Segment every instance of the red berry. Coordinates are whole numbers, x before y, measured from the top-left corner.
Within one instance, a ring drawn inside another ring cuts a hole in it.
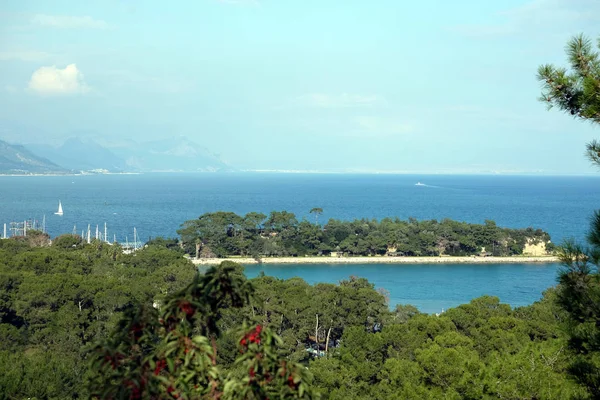
[[[193,315],[195,312],[195,310],[191,303],[187,301],[184,301],[180,303],[179,307],[181,311],[182,311],[189,317],[193,316]]]
[[[294,379],[292,375],[291,374],[288,378],[288,386],[291,388],[296,388],[296,384],[294,383]]]

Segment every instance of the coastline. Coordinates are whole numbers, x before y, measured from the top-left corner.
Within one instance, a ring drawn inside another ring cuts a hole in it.
[[[56,173],[43,174],[43,173],[19,174],[4,174],[0,173],[0,177],[39,177],[41,176],[48,177],[67,176],[72,177],[86,176],[109,175],[140,175],[143,173],[137,172],[110,172],[106,173],[66,173],[62,174]]]
[[[246,257],[213,258],[197,259],[189,259],[196,265],[216,265],[224,261],[231,261],[243,264],[519,264],[523,263],[540,264],[544,264],[559,263],[560,261],[556,256],[529,256],[495,257],[468,256],[446,257],[427,256],[425,257],[268,257],[262,258],[260,262],[252,258]]]

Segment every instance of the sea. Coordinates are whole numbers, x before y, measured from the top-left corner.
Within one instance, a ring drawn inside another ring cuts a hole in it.
[[[493,220],[500,226],[515,228],[535,227],[547,231],[556,244],[570,238],[584,242],[592,212],[600,206],[600,177],[590,176],[424,175],[358,174],[244,173],[203,173],[191,174],[154,173],[134,175],[30,176],[0,176],[0,236],[4,223],[36,220],[39,226],[45,220],[46,231],[52,236],[87,230],[89,224],[93,237],[97,226],[102,234],[106,223],[109,240],[133,241],[134,229],[142,242],[158,236],[174,237],[182,222],[212,211],[231,211],[240,214],[256,211],[266,213],[283,210],[295,213],[298,219],[315,220],[309,211],[316,206],[324,210],[318,222],[324,222],[331,218],[346,220],[358,218],[378,219],[391,217],[441,220],[445,218],[475,223]],[[509,264],[505,265],[290,265],[247,266],[247,275],[254,276],[261,272],[282,278],[298,276],[310,282],[337,282],[352,275],[366,277],[378,287],[390,291],[390,304],[413,304],[424,312],[439,312],[484,294],[499,296],[501,301],[516,306],[530,304],[539,299],[545,289],[555,285],[558,265]],[[65,215],[55,215],[60,199]]]

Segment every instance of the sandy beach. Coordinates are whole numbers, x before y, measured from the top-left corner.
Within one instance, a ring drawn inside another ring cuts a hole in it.
[[[260,263],[265,264],[455,264],[500,264],[533,263],[544,264],[560,262],[558,258],[553,256],[530,256],[496,257],[465,256],[463,257],[270,257],[261,259]],[[229,258],[218,258],[190,259],[195,265],[215,265],[227,260],[243,264],[258,264],[259,262],[253,258],[235,257]]]

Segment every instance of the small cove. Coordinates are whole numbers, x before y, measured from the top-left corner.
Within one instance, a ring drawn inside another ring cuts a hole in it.
[[[400,265],[378,264],[357,264],[351,265],[329,264],[266,264],[245,266],[246,275],[250,278],[254,278],[262,272],[266,275],[284,279],[299,277],[311,284],[320,282],[335,283],[353,276],[367,278],[377,289],[382,288],[388,290],[392,309],[397,304],[410,304],[416,306],[421,312],[434,313],[466,303],[475,298],[485,295],[498,296],[501,302],[516,307],[529,305],[540,299],[545,290],[556,285],[557,272],[560,268],[560,264],[435,264],[408,264]]]

